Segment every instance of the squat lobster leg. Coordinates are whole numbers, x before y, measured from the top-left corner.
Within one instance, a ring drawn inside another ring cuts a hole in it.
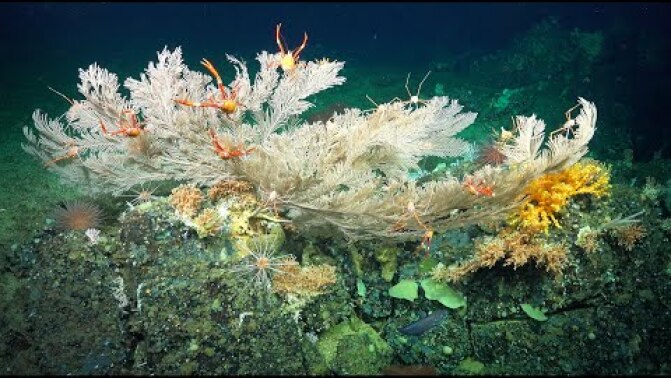
[[[415,253],[419,253],[419,251],[423,249],[425,251],[425,255],[428,256],[430,250],[432,237],[433,237],[434,231],[430,228],[423,222],[421,220],[415,206],[413,202],[409,202],[406,206],[404,215],[396,222],[392,228],[395,231],[399,231],[405,227],[407,218],[411,217],[414,218],[418,225],[425,230],[420,244],[415,251]]]
[[[63,160],[65,160],[73,158],[78,156],[81,150],[77,145],[72,144],[65,154],[55,158],[43,164],[46,168],[57,163]]]
[[[410,97],[409,102],[412,104],[417,105],[425,100],[421,100],[420,101],[419,96],[422,86],[428,77],[431,73],[429,70],[420,83],[418,87],[417,93],[416,95],[412,95],[409,89],[408,83],[409,85],[410,72],[408,75],[406,79],[405,87],[407,92]]]
[[[398,101],[404,104],[408,104],[417,106],[420,104],[426,103],[426,100],[421,100],[419,97],[423,84],[431,73],[429,70],[421,81],[418,87],[416,95],[412,94],[409,88],[409,80],[412,73],[408,73],[405,84],[405,88],[408,94],[408,100],[401,100],[400,98],[396,97],[391,100],[391,102]]]
[[[237,92],[236,88],[232,89],[230,94],[228,93],[218,72],[210,61],[204,58],[201,62],[206,69],[215,77],[221,96],[224,101],[222,108],[226,108],[226,101],[235,101],[237,96]],[[227,113],[226,109],[222,109]],[[229,107],[233,105],[229,105]]]

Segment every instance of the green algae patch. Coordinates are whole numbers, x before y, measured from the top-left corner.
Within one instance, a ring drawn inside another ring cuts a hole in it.
[[[355,247],[350,245],[348,249],[350,253],[352,263],[357,277],[362,277],[364,274],[364,269],[363,265],[365,260],[361,254]]]
[[[354,315],[350,320],[346,320],[326,331],[320,338],[317,344],[317,348],[331,371],[338,375],[371,375],[378,374],[380,370],[391,363],[392,349],[371,326],[365,323]]]
[[[400,281],[400,282],[389,289],[389,294],[391,297],[413,301],[418,297],[418,284],[413,280],[409,280],[405,279]]]
[[[449,286],[445,284],[437,282],[430,278],[428,278],[421,281],[421,285],[425,293],[425,298],[432,300],[436,300],[446,307],[453,309],[464,307],[466,303],[465,297],[459,292],[453,289]]]
[[[525,303],[526,304],[521,304],[521,307],[524,312],[531,318],[538,321],[545,321],[548,319],[544,312],[538,308]]]
[[[364,298],[366,295],[366,287],[363,281],[359,278],[358,280],[357,278],[357,293],[360,297]]]
[[[471,357],[467,357],[466,359],[462,360],[459,364],[457,368],[458,370],[468,374],[480,374],[483,372],[485,365],[481,362],[476,360]]]
[[[493,104],[494,109],[498,111],[504,110],[509,106],[511,102],[511,98],[522,91],[519,88],[515,89],[511,89],[505,88],[500,95]]]
[[[392,281],[397,269],[397,256],[399,252],[399,249],[395,247],[385,247],[375,251],[375,259],[380,263],[381,269],[381,276],[387,283]]]
[[[422,260],[419,265],[419,270],[420,274],[428,274],[437,266],[439,262],[436,258],[432,257],[429,257]]]

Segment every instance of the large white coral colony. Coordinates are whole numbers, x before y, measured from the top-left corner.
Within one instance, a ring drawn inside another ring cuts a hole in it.
[[[260,67],[252,81],[245,62],[227,54],[236,76],[228,86],[212,82],[210,76],[189,70],[183,62],[181,48],[170,51],[165,48],[138,79],[126,78],[127,97],[119,93],[118,76],[95,64],[80,72],[79,92],[85,99],[72,102],[68,112],[56,119],[49,119],[37,109],[33,115],[36,132],[25,126],[26,151],[42,159],[48,168],[91,192],[101,191],[119,194],[152,181],[175,180],[206,186],[228,178],[250,182],[264,202],[270,201],[303,232],[336,228],[355,240],[374,237],[401,239],[428,237],[434,232],[496,217],[517,203],[526,183],[545,172],[569,166],[583,156],[594,133],[597,113],[594,104],[579,97],[580,112],[575,119],[569,117],[563,131],[544,136],[545,123],[534,116],[516,116],[514,131],[499,146],[507,161],[496,167],[486,165],[464,177],[447,176],[420,185],[407,174],[424,156],[459,156],[466,153],[469,144],[454,135],[473,123],[476,113],[464,113],[457,101],[440,95],[424,101],[393,101],[369,110],[349,109],[325,122],[305,123],[298,117],[312,105],[306,98],[346,80],[338,74],[345,63],[326,60],[300,62],[296,53],[282,49],[277,53],[262,52],[256,57]],[[204,59],[203,64],[220,81],[214,65]],[[293,67],[283,65],[295,58]]]

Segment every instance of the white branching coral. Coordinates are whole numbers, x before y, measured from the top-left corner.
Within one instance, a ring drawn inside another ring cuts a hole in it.
[[[225,86],[213,65],[205,59],[203,63],[217,81],[204,74],[189,70],[183,62],[180,47],[171,52],[165,48],[138,79],[125,79],[128,96],[121,95],[117,76],[95,64],[80,72],[79,90],[84,100],[70,100],[71,106],[64,117],[51,120],[37,110],[33,116],[35,128],[24,127],[27,142],[23,149],[43,160],[48,168],[92,191],[122,193],[154,181],[175,180],[208,187],[223,180],[240,180],[249,183],[275,211],[282,211],[303,232],[338,229],[353,239],[377,237],[400,239],[430,237],[434,230],[439,231],[497,217],[518,203],[524,184],[543,173],[568,166],[584,155],[595,130],[596,110],[594,104],[579,98],[580,115],[566,121],[565,130],[551,134],[543,148],[545,124],[535,117],[517,117],[512,136],[500,147],[507,163],[496,167],[487,165],[463,177],[447,177],[420,185],[407,174],[424,156],[463,156],[469,152],[469,144],[455,135],[473,123],[476,113],[464,112],[456,100],[441,96],[417,103],[395,100],[366,111],[351,108],[325,122],[305,123],[298,117],[312,105],[307,97],[346,81],[339,73],[345,63],[326,60],[299,62],[289,71],[278,69],[282,54],[262,52],[256,57],[260,67],[252,81],[245,61],[226,55],[236,74],[232,82]],[[225,108],[222,101],[235,101]]]

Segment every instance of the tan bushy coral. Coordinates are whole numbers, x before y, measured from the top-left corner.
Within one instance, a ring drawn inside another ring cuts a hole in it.
[[[327,286],[334,284],[336,281],[335,267],[330,265],[319,265],[305,266],[301,267],[297,264],[288,264],[281,267],[281,273],[274,275],[272,282],[273,290],[278,293],[285,294],[291,294],[303,296],[312,296],[320,294],[324,292]]]
[[[473,272],[482,268],[491,268],[499,261],[503,260],[505,266],[511,266],[515,269],[533,260],[537,266],[544,266],[546,270],[556,276],[560,276],[567,257],[568,248],[562,244],[545,243],[531,234],[507,229],[495,237],[486,241],[476,243],[476,251],[473,259],[458,265],[447,267],[440,263],[432,272],[432,277],[437,280],[454,282]]]
[[[194,216],[199,210],[203,200],[203,194],[200,189],[192,185],[181,185],[178,187],[173,189],[172,193],[169,197],[169,202],[179,214],[190,218]]]
[[[589,226],[585,226],[580,229],[577,235],[576,240],[576,245],[583,249],[588,253],[592,253],[596,251],[599,245],[600,233],[600,229],[593,229]]]
[[[214,202],[222,198],[226,198],[228,196],[232,194],[248,193],[253,191],[253,188],[251,184],[247,182],[238,180],[224,180],[218,182],[209,188],[208,193],[208,197]]]
[[[647,235],[645,228],[639,224],[634,224],[626,227],[618,228],[614,230],[614,235],[617,241],[617,245],[623,248],[628,251],[631,251],[637,243]]]

